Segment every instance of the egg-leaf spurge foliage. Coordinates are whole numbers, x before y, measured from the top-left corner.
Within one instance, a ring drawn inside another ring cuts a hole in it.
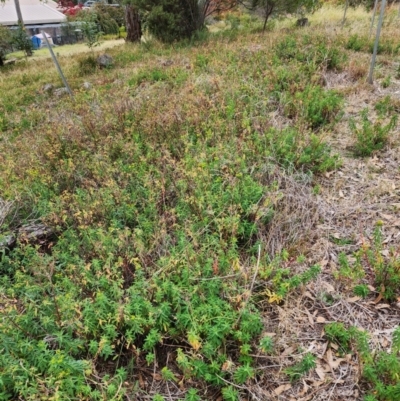
[[[282,299],[288,292],[311,280],[319,270],[314,266],[298,276],[287,270],[280,272],[280,258],[275,262],[262,250],[259,263],[265,283],[248,298],[249,278],[246,270],[254,271],[258,256],[252,245],[266,228],[274,206],[269,197],[268,171],[254,167],[254,157],[262,157],[262,153],[248,151],[248,157],[235,153],[235,143],[207,145],[208,140],[199,138],[187,147],[177,163],[169,153],[152,146],[150,138],[135,135],[118,149],[115,137],[98,146],[112,146],[107,151],[119,182],[93,189],[84,185],[76,186],[76,169],[60,160],[80,162],[74,152],[91,157],[80,145],[65,147],[61,136],[54,142],[49,139],[45,162],[55,170],[62,167],[52,185],[39,186],[43,199],[54,193],[60,194],[56,202],[47,204],[49,218],[60,230],[57,241],[46,254],[36,245],[22,244],[10,253],[1,255],[0,291],[3,302],[3,319],[0,323],[0,340],[6,351],[0,355],[1,380],[4,384],[3,399],[18,393],[28,399],[42,393],[85,400],[100,398],[99,389],[107,388],[108,397],[123,397],[123,390],[117,394],[121,379],[111,373],[100,382],[93,375],[106,362],[118,361],[121,375],[129,375],[129,365],[122,362],[132,360],[132,364],[154,364],[163,347],[182,348],[176,354],[176,361],[183,375],[203,380],[213,385],[224,387],[221,377],[240,383],[253,379],[255,372],[249,350],[261,333],[263,326],[256,303],[267,289]],[[242,356],[234,372],[223,371],[223,364],[239,352]],[[243,153],[257,144],[250,138],[242,147]],[[97,176],[109,162],[102,167],[95,163],[89,165]],[[165,380],[175,380],[167,366],[163,373]],[[264,339],[261,346],[266,350],[270,349]],[[92,146],[93,137],[88,135],[88,144]]]
[[[39,113],[33,113],[29,124],[12,121],[10,114],[16,107],[5,94],[7,112],[0,120],[6,136],[15,137],[41,128],[40,142],[33,159],[31,149],[24,150],[25,143],[20,140],[18,154],[11,153],[11,140],[3,141],[5,162],[1,169],[0,186],[5,189],[4,198],[18,193],[20,206],[16,212],[18,222],[38,216],[56,231],[49,243],[30,243],[28,238],[14,248],[1,254],[0,288],[2,316],[0,323],[0,341],[5,347],[0,356],[1,379],[4,384],[3,399],[37,399],[37,395],[85,400],[122,399],[129,383],[137,377],[137,366],[163,369],[162,380],[171,381],[186,376],[220,388],[225,399],[235,399],[237,391],[221,379],[243,386],[257,376],[257,364],[253,361],[254,347],[260,352],[271,352],[272,342],[261,335],[263,327],[258,306],[265,301],[282,303],[289,292],[311,280],[319,272],[316,266],[296,275],[286,266],[289,254],[272,256],[262,247],[273,219],[279,216],[281,204],[279,178],[289,170],[320,172],[333,165],[320,131],[311,140],[299,100],[293,120],[300,125],[282,131],[274,130],[267,124],[269,112],[276,109],[277,92],[299,93],[298,78],[304,88],[321,69],[338,68],[335,48],[321,38],[301,37],[294,41],[300,49],[316,44],[306,63],[299,61],[302,54],[287,41],[276,58],[262,52],[238,69],[235,54],[226,53],[227,66],[243,77],[237,91],[224,91],[217,108],[204,107],[196,100],[208,98],[208,88],[194,88],[196,102],[181,105],[182,121],[170,116],[169,104],[161,104],[156,97],[132,105],[129,100],[97,103],[94,114],[85,99],[93,105],[90,93],[77,93],[77,100],[70,104],[71,126],[55,119],[50,127],[41,123]],[[189,73],[185,69],[156,67],[133,72],[128,81],[132,92],[153,84],[159,94],[179,92]],[[124,52],[116,56],[116,63],[130,63],[138,58],[137,53]],[[197,58],[194,69],[209,69],[214,60],[206,56]],[[159,359],[168,350],[174,368]],[[14,168],[19,151],[29,160]],[[254,289],[249,291],[256,270],[260,246],[259,268]],[[284,152],[279,153],[282,132],[286,145]],[[231,370],[222,369],[232,359],[235,363]],[[18,99],[18,106],[27,101],[25,97]]]
[[[354,259],[351,263],[346,254],[340,253],[338,259],[340,268],[336,275],[341,278],[348,281],[357,282],[365,276],[365,271],[368,270],[374,274],[374,284],[379,290],[382,296],[385,300],[390,302],[395,300],[400,294],[400,262],[399,251],[394,247],[387,247],[383,242],[382,226],[378,225],[374,228],[372,239],[364,242],[360,249],[353,254]],[[364,283],[354,287],[355,292],[360,296],[367,297],[369,290]]]
[[[383,351],[373,354],[369,347],[368,341],[369,339],[367,332],[359,330],[355,327],[346,328],[343,323],[335,322],[326,325],[324,329],[328,340],[338,345],[341,352],[346,353],[353,351],[357,353],[362,371],[362,378],[369,390],[363,401],[395,401],[399,399],[400,393],[400,387],[398,378],[400,374],[400,360],[399,356],[400,346],[400,326],[397,326],[393,332],[392,341],[392,346],[389,352]]]
[[[284,373],[289,376],[290,381],[293,382],[298,380],[303,376],[307,374],[310,370],[315,368],[316,366],[316,357],[310,353],[306,353],[300,362],[284,370]]]
[[[394,114],[390,116],[389,121],[385,121],[383,118],[379,118],[377,121],[373,122],[368,118],[368,109],[364,109],[361,114],[361,123],[357,124],[353,119],[348,122],[355,138],[354,152],[356,156],[365,157],[370,156],[375,152],[383,149],[389,140],[391,131],[394,131],[397,125],[398,115]]]

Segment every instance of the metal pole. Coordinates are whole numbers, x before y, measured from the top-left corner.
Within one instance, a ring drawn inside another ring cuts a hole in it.
[[[62,71],[57,59],[52,49],[48,40],[47,35],[44,31],[41,31],[42,35],[44,38],[46,42],[47,46],[49,50],[54,63],[62,80],[64,85],[71,97],[73,97],[73,94]]]
[[[380,35],[382,26],[383,20],[386,4],[386,0],[382,0],[380,13],[377,30],[374,46],[369,75],[368,78],[368,82],[369,84],[373,84],[373,74],[376,58],[379,42]]]
[[[375,0],[374,6],[373,13],[371,21],[370,31],[369,33],[369,37],[371,36],[374,22],[377,8],[378,2],[378,0]]]

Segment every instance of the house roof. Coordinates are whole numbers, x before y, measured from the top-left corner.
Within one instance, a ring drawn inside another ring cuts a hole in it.
[[[36,0],[20,0],[20,6],[25,25],[56,23],[64,22],[66,20],[66,16],[57,10],[57,3],[51,0],[44,1]],[[18,21],[14,3],[14,0],[6,0],[4,4],[0,4],[0,25],[5,25],[10,26],[17,25]]]

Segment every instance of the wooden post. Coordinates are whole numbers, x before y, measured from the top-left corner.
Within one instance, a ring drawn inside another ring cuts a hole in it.
[[[346,0],[344,13],[342,23],[342,28],[343,28],[345,23],[347,10],[349,6],[349,0]]]
[[[380,35],[382,26],[383,20],[386,4],[386,0],[382,0],[380,13],[377,30],[374,46],[369,75],[368,78],[368,83],[372,85],[373,83],[373,73],[376,60],[376,58],[379,42]]]
[[[47,35],[44,31],[41,31],[42,34],[49,50],[54,63],[62,80],[64,85],[71,97],[73,97],[73,94],[62,71],[57,59],[53,51],[48,40]]]

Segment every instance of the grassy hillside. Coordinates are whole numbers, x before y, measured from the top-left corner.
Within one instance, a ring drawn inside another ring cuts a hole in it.
[[[362,9],[349,10],[347,23],[340,29],[342,10],[326,7],[310,17],[311,26],[296,29],[294,19],[271,23],[263,35],[260,22],[246,15],[229,15],[195,42],[164,46],[150,39],[139,45],[122,44],[106,51],[115,59],[111,68],[97,69],[87,53],[59,59],[75,97],[44,89],[45,84],[62,86],[50,59],[22,61],[0,72],[0,400],[338,400],[394,401],[400,398],[400,343],[399,128],[397,117],[400,107],[399,28],[396,8],[388,11],[380,44],[374,86],[366,84],[372,41],[368,36],[370,16]]]

